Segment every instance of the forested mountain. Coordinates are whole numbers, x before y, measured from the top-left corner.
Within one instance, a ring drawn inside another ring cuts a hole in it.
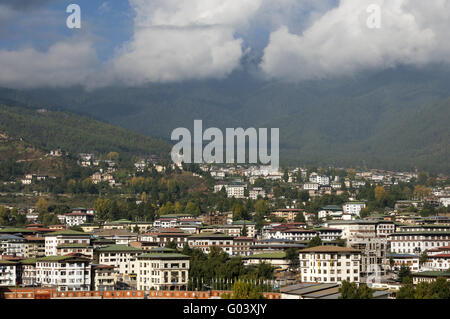
[[[0,132],[12,139],[21,141],[25,143],[7,143],[3,142],[1,146],[5,150],[7,146],[11,152],[11,156],[16,157],[18,152],[31,152],[31,147],[44,151],[48,151],[58,148],[73,154],[77,154],[82,152],[105,153],[116,151],[124,155],[149,155],[154,154],[166,156],[170,150],[170,145],[162,140],[130,132],[125,129],[101,122],[88,117],[66,112],[7,105],[0,102]],[[24,151],[17,151],[22,147]]]
[[[172,130],[178,127],[192,128],[194,119],[202,119],[205,127],[280,127],[280,163],[371,167],[394,169],[413,169],[417,167],[432,172],[450,173],[449,127],[450,113],[450,72],[442,68],[434,67],[425,69],[414,69],[400,68],[351,78],[290,83],[268,81],[242,70],[223,80],[196,81],[168,84],[154,84],[140,88],[128,88],[118,87],[86,91],[81,88],[59,89],[45,89],[21,91],[0,89],[0,97],[42,107],[66,109],[91,116],[134,131],[168,140]]]

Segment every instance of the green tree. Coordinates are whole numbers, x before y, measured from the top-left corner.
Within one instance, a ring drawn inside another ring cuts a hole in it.
[[[201,213],[200,209],[195,203],[190,201],[191,202],[188,202],[186,206],[184,211],[186,214],[190,214],[194,216],[199,216]]]
[[[251,283],[246,282],[238,280],[234,283],[233,288],[233,293],[231,297],[231,299],[264,299],[263,295],[260,291],[257,286]]]
[[[317,236],[313,238],[313,239],[308,242],[307,246],[308,248],[313,247],[320,246],[322,245],[322,241],[320,237],[317,234]]]
[[[299,254],[296,248],[290,248],[286,250],[286,259],[289,260],[289,264],[290,268],[292,271],[296,271],[300,265]]]
[[[177,245],[175,241],[170,241],[164,246],[167,248],[173,249],[177,249]]]
[[[412,276],[411,271],[409,267],[403,264],[404,265],[401,265],[398,275],[398,280],[403,283],[406,278],[412,278]]]
[[[359,287],[356,283],[352,282],[349,282],[344,280],[342,283],[341,288],[340,286],[339,291],[341,295],[338,299],[369,299],[373,298],[373,289],[369,288],[366,284],[360,284]]]

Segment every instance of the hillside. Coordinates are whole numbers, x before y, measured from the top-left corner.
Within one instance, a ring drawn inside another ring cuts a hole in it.
[[[280,127],[280,157],[282,164],[299,164],[349,166],[410,170],[416,167],[432,172],[450,173],[449,151],[450,131],[450,71],[436,67],[425,69],[412,69],[400,68],[352,78],[294,83],[287,83],[263,80],[244,72],[236,72],[227,79],[168,84],[155,84],[140,88],[108,88],[87,92],[80,88],[27,90],[29,91],[0,90],[0,97],[37,105],[50,105],[89,115],[140,133],[169,140],[172,129],[179,127],[192,128],[194,119],[202,119],[205,127]]]
[[[148,155],[155,154],[166,156],[170,150],[170,145],[162,140],[130,132],[124,129],[83,116],[67,112],[54,111],[0,104],[0,132],[9,137],[7,142],[4,138],[2,149],[3,153],[15,158],[26,157],[28,153],[36,153],[31,156],[37,158],[43,151],[47,152],[53,149],[60,148],[72,154],[77,154],[83,152],[105,153],[113,151],[128,155]]]

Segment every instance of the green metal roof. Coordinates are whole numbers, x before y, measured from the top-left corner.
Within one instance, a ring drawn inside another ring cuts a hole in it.
[[[98,248],[97,251],[100,252],[138,252],[142,251],[142,249],[125,245],[115,244],[114,245],[110,245],[105,247]]]
[[[148,253],[140,255],[139,254],[138,258],[143,259],[187,259],[191,258],[189,256],[178,253]]]
[[[60,231],[59,231],[48,233],[44,235],[45,237],[48,236],[57,236],[61,235],[74,236],[90,236],[90,233],[81,232],[72,230],[62,230]]]

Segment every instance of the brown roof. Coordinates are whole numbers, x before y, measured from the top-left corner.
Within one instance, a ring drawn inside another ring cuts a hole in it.
[[[345,247],[335,246],[316,246],[318,247],[314,247],[306,248],[299,251],[302,252],[320,252],[327,253],[325,252],[336,253],[341,253],[339,252],[346,253],[355,253],[360,252],[359,250]]]

